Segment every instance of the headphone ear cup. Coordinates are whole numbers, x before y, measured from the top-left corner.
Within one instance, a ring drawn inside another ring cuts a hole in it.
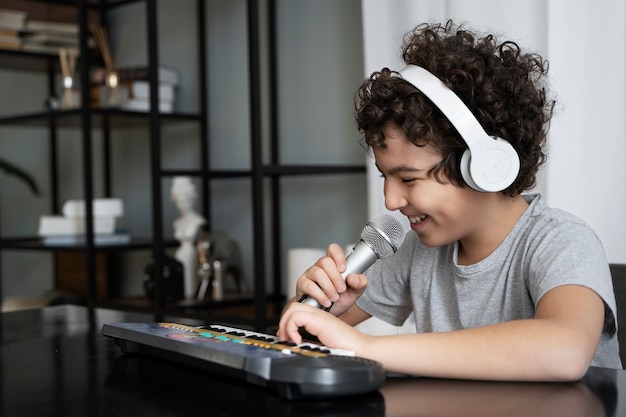
[[[485,137],[475,141],[472,146],[473,153],[469,147],[464,153],[461,160],[461,174],[468,185],[475,190],[485,192],[499,192],[510,186],[515,180],[519,172],[520,162],[518,154],[508,141],[498,138]]]
[[[463,178],[467,185],[473,189],[477,191],[483,191],[474,181],[471,174],[470,170],[471,158],[471,153],[469,149],[466,149],[462,156],[460,163],[460,171]]]

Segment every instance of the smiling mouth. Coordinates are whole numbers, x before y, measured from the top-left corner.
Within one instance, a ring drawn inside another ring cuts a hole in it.
[[[426,219],[427,215],[421,215],[423,216],[418,216],[408,217],[409,220],[411,224],[419,224]]]

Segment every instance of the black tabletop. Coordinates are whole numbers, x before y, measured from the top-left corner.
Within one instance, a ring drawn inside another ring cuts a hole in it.
[[[100,335],[100,328],[104,322],[135,321],[152,321],[151,316],[106,310],[95,310],[95,322],[91,326],[87,309],[77,306],[58,306],[2,314],[0,333],[0,416],[26,416],[302,416],[534,416],[619,416],[626,405],[626,372],[592,367],[582,381],[574,383],[503,383],[444,380],[421,378],[389,378],[379,391],[365,395],[331,400],[287,401],[256,387],[168,362],[142,357],[123,355],[109,339]]]

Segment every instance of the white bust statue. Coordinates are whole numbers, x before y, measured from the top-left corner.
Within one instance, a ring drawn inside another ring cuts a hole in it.
[[[184,270],[184,292],[186,298],[193,298],[196,294],[198,282],[197,269],[197,257],[194,242],[199,229],[207,221],[193,209],[197,198],[197,194],[195,186],[189,177],[178,176],[173,178],[171,189],[171,198],[179,211],[180,215],[173,223],[174,237],[178,240],[180,244],[175,254],[175,258],[183,264]]]

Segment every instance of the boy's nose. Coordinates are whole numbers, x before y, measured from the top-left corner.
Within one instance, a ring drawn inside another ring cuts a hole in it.
[[[407,205],[407,201],[402,192],[398,188],[391,185],[386,182],[384,189],[385,207],[391,211],[397,210],[406,206]]]

